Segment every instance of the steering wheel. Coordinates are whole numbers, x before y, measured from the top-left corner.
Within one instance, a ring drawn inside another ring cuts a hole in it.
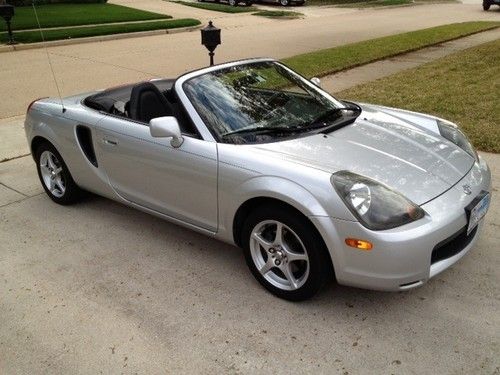
[[[274,94],[267,100],[267,104],[271,106],[279,99],[283,100],[284,101],[284,105],[289,99],[288,95],[285,92],[279,91]],[[283,108],[283,106],[278,106],[272,110],[262,117],[262,120],[266,120],[273,116],[274,114]]]

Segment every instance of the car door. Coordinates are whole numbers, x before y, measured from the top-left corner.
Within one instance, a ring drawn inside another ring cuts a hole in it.
[[[99,156],[112,188],[124,199],[190,224],[215,232],[217,228],[217,149],[216,143],[184,135],[184,143],[177,149],[170,144],[171,138],[153,138],[150,134],[149,126],[122,118],[108,115],[98,123],[97,129]]]

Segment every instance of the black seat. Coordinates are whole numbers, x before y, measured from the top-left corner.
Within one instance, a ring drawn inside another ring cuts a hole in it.
[[[129,117],[134,120],[146,123],[149,123],[151,119],[166,116],[173,116],[173,110],[171,105],[157,87],[152,82],[145,82],[137,85],[132,89],[129,107]]]

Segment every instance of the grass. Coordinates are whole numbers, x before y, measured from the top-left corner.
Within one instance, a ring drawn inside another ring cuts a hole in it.
[[[253,15],[274,18],[281,18],[279,17],[288,18],[299,18],[304,15],[303,14],[298,12],[290,11],[276,11],[262,10],[264,11],[260,11],[253,13]]]
[[[365,2],[367,0],[308,0],[306,5],[335,5],[352,4]]]
[[[194,19],[176,19],[172,20],[139,23],[131,23],[107,25],[91,27],[81,27],[66,29],[44,30],[44,37],[45,41],[51,41],[55,40],[68,39],[115,34],[155,30],[161,30],[199,25],[201,21]],[[27,31],[15,33],[15,41],[22,43],[30,43],[41,42],[42,39],[39,31]],[[7,43],[7,33],[0,33],[0,43]]]
[[[402,5],[412,3],[422,3],[445,2],[457,2],[457,0],[414,0],[416,1],[408,0],[346,0],[308,0],[307,5],[339,5],[343,7],[354,7],[358,8],[371,7],[387,6],[396,5]]]
[[[51,4],[49,5],[38,5],[36,9],[42,28],[74,26],[119,22],[124,22],[165,19],[172,18],[171,16],[144,11],[122,6],[110,4]],[[14,31],[19,30],[38,29],[38,26],[33,8],[29,6],[15,8],[15,15],[12,20],[12,26]],[[6,27],[4,22],[0,22],[0,31],[5,31]]]
[[[360,42],[304,54],[285,59],[285,63],[305,76],[322,76],[371,62],[444,42],[500,26],[500,22],[467,22],[441,26],[380,38]]]
[[[343,8],[372,8],[388,6],[395,6],[413,4],[421,4],[437,2],[443,3],[446,2],[459,2],[456,0],[367,0],[369,1],[361,0],[347,0],[350,2],[337,5]],[[331,1],[329,0],[317,0],[320,1]],[[346,1],[344,0],[332,0],[335,1]]]
[[[250,6],[248,7],[244,6],[240,6],[234,7],[226,4],[210,3],[195,2],[179,1],[174,1],[177,3],[188,6],[202,9],[221,12],[228,13],[240,13],[253,12],[256,8]]]
[[[339,97],[428,113],[456,122],[468,136],[476,148],[483,151],[500,153],[500,82],[498,78],[498,63],[500,59],[500,39],[443,58],[416,68],[349,89],[338,94]]]

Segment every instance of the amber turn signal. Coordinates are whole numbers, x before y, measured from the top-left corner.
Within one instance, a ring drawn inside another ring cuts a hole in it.
[[[362,250],[368,251],[372,249],[373,247],[372,243],[367,241],[352,238],[348,238],[344,240],[346,241],[345,242],[348,246]]]

